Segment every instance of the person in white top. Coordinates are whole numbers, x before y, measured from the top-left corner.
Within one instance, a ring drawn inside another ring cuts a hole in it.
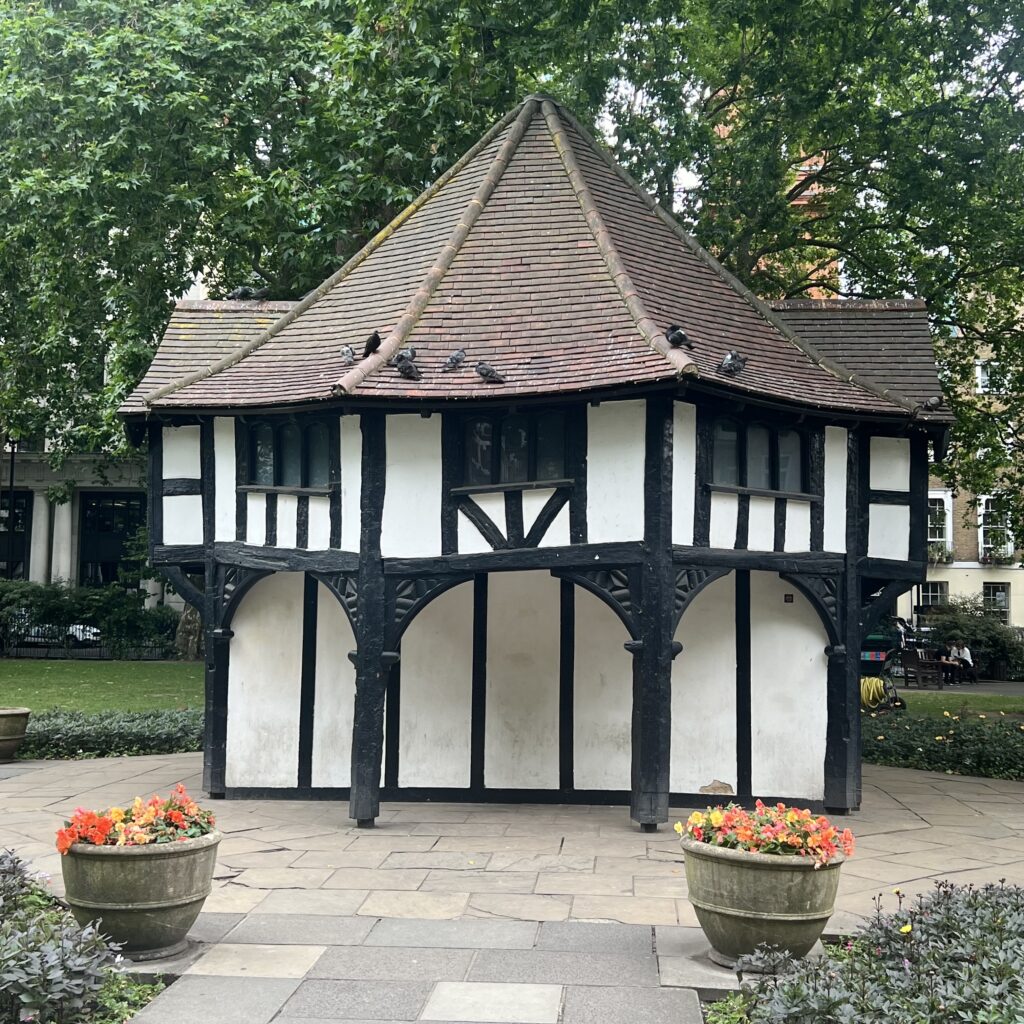
[[[959,674],[962,679],[971,679],[976,681],[977,678],[973,663],[971,652],[961,639],[955,639],[952,644],[948,655],[959,664],[960,669]]]

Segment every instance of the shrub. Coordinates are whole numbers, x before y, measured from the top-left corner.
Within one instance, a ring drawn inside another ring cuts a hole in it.
[[[767,972],[761,977],[745,974],[746,991],[711,1007],[707,1024],[879,1024],[902,1021],[926,1024],[1015,1024],[1024,1019],[1024,888],[999,884],[976,888],[943,881],[909,907],[900,895],[898,912],[889,914],[876,910],[876,916],[848,943],[828,948],[824,957],[793,962],[767,950],[746,961],[746,967]]]
[[[962,639],[970,650],[975,667],[982,677],[1003,678],[1008,671],[1017,676],[1024,667],[1024,647],[1016,631],[985,610],[981,596],[960,596],[951,598],[949,604],[928,610],[927,624],[932,630],[930,636],[938,645]]]
[[[29,719],[26,736],[18,752],[20,759],[73,759],[187,752],[201,750],[204,713],[198,709],[133,712],[109,711],[90,713],[63,711],[52,711],[35,714]]]
[[[83,928],[34,881],[24,862],[11,851],[0,851],[0,1022],[30,1020],[45,1024],[121,1024],[157,994],[161,986],[146,986],[116,972],[117,952],[91,924]]]
[[[997,712],[977,715],[955,715],[947,712],[944,718],[915,718],[904,712],[880,717],[862,716],[862,754],[865,761],[870,763],[991,778],[1024,780],[1024,722],[1001,715]]]

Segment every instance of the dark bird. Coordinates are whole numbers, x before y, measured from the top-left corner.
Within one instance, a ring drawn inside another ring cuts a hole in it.
[[[465,350],[460,348],[456,350],[448,356],[442,367],[442,372],[448,372],[453,371],[459,368],[465,360],[466,356]]]
[[[366,340],[363,352],[363,359],[367,358],[379,349],[381,342],[379,332],[375,330]]]
[[[491,366],[485,362],[478,362],[475,367],[475,371],[485,382],[496,384],[500,384],[505,382],[505,378],[496,370]]]
[[[931,396],[923,404],[923,409],[930,411],[936,410],[942,406],[943,402],[943,397],[939,396]]]
[[[394,364],[402,377],[409,380],[418,381],[422,379],[422,373],[416,365],[411,359],[396,359]]]
[[[674,348],[684,347],[691,350],[694,348],[694,344],[682,328],[674,324],[670,324],[666,330],[665,336],[670,345]]]
[[[260,300],[266,298],[271,290],[267,287],[256,289],[250,286],[239,286],[229,293],[227,298],[233,300]]]
[[[390,365],[395,366],[400,362],[404,360],[410,361],[414,361],[416,356],[416,350],[413,346],[408,346],[394,355],[390,361]]]
[[[745,368],[747,361],[747,357],[742,356],[735,350],[730,350],[723,359],[718,368],[720,372],[733,376],[737,375]]]
[[[354,363],[355,357],[355,353],[351,346],[347,345],[342,345],[339,351],[342,359],[342,365],[346,366],[350,366]]]

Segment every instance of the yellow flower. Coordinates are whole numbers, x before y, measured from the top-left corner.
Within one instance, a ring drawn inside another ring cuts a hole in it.
[[[109,815],[115,824],[119,824],[124,821],[125,815],[124,809],[118,807],[114,807],[109,810]]]
[[[882,741],[885,739],[885,735],[878,735],[875,740]]]
[[[943,711],[943,716],[948,718],[951,717],[951,713],[948,711]]]
[[[903,934],[909,934],[912,930],[912,925],[909,923],[900,928],[900,932]]]
[[[716,809],[711,811],[709,816],[712,827],[718,827],[722,824],[723,818],[723,814],[720,810]]]
[[[703,825],[704,817],[702,813],[697,810],[690,815],[687,822],[688,826],[699,826]]]
[[[677,821],[674,826],[674,831],[678,834],[682,834],[684,830],[682,823],[679,821]]]
[[[902,894],[902,890],[897,887],[892,890],[893,895],[901,896]]]
[[[985,719],[988,717],[984,714],[979,714],[978,717],[980,719]]]
[[[935,741],[941,742],[944,740],[944,736],[939,735],[935,737]]]

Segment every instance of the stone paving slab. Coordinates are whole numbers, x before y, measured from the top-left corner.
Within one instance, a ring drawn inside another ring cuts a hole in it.
[[[357,945],[363,942],[375,924],[373,920],[351,916],[284,914],[268,914],[256,913],[246,917],[222,938],[224,942],[282,945],[300,945],[314,942],[320,945]]]
[[[300,979],[304,977],[325,951],[326,947],[319,945],[236,944],[222,942],[209,948],[200,958],[185,971],[185,975],[204,975],[224,977],[234,976],[255,978]]]
[[[696,992],[682,989],[607,988],[571,987],[566,989],[562,1019],[562,1024],[703,1024],[703,1017]]]
[[[366,939],[366,946],[383,946],[432,947],[474,949],[533,949],[539,925],[532,922],[478,920],[466,919],[457,921],[380,920]]]
[[[348,946],[328,948],[309,972],[308,977],[324,979],[424,981],[460,981],[465,980],[476,952],[468,949]]]
[[[283,1015],[289,1015],[342,1020],[416,1020],[434,986],[428,982],[312,979],[302,982],[284,1006]]]
[[[441,982],[436,986],[422,1014],[421,1020],[455,1022],[493,1022],[497,1024],[554,1024],[558,1021],[563,986],[539,984],[494,984]]]
[[[184,1021],[203,1020],[213,1021],[214,1007],[216,1014],[216,1024],[269,1024],[299,985],[298,980],[264,979],[257,985],[247,978],[187,976],[179,979],[132,1019],[139,1024],[180,1024]]]
[[[645,958],[607,953],[588,953],[541,950],[483,950],[478,952],[469,973],[468,981],[549,984],[567,984],[591,986],[636,986],[657,987],[659,983],[657,964],[651,955]]]
[[[536,944],[536,949],[586,953],[608,953],[623,956],[650,956],[652,952],[652,930],[649,926],[625,925],[614,923],[594,924],[581,922],[565,923],[541,923]]]

